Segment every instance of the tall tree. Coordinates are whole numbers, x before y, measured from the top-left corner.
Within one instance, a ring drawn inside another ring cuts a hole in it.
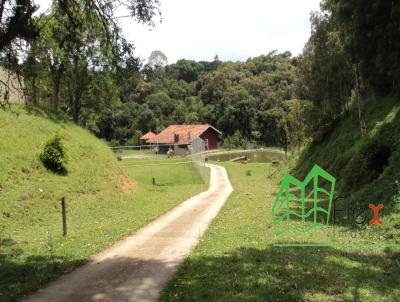
[[[387,94],[400,91],[400,1],[394,1],[381,0],[361,1],[334,0],[325,0],[322,4],[322,8],[330,13],[339,25],[342,33],[345,38],[345,48],[353,64],[357,65],[361,81],[365,81],[366,85],[372,93]]]
[[[348,54],[345,50],[344,43],[345,38],[340,30],[340,26],[335,18],[327,11],[311,13],[311,36],[306,45],[302,55],[297,59],[296,78],[296,93],[299,98],[310,100],[319,111],[312,121],[315,135],[321,137],[331,129],[332,123],[340,117],[342,113],[346,112],[352,91],[358,87],[353,66]],[[363,113],[363,104],[360,93],[358,99],[359,111]],[[364,114],[359,114],[360,125],[364,125]],[[361,126],[361,132],[364,133],[364,130]]]
[[[152,51],[148,59],[148,63],[150,67],[154,68],[159,67],[164,67],[168,62],[167,56],[161,51],[159,50],[156,50]]]
[[[131,16],[140,22],[153,24],[153,19],[158,11],[158,0],[128,0],[118,4],[110,0],[54,0],[49,15],[43,15],[38,18],[41,30],[39,38],[32,45],[25,66],[28,72],[37,62],[41,62],[42,67],[48,72],[51,83],[51,107],[56,113],[59,109],[61,95],[73,118],[77,123],[84,101],[85,94],[89,87],[92,73],[99,70],[108,70],[114,74],[126,67],[126,63],[135,61],[133,54],[133,46],[123,38],[122,32],[116,20],[116,12],[119,6],[126,6]],[[29,82],[34,84],[36,74],[27,72]]]
[[[18,86],[22,86],[20,75],[21,71],[18,63],[18,59],[21,53],[22,42],[28,42],[37,37],[38,35],[38,29],[35,23],[32,19],[32,15],[38,9],[31,0],[0,0],[0,65],[5,68],[2,72],[5,76],[5,79],[0,79],[0,107],[5,108],[8,104],[9,94],[17,87],[12,87],[16,79],[19,83],[20,82]],[[10,77],[14,80],[9,81]]]

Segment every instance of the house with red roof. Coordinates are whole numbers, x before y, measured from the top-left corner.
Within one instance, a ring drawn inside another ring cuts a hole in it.
[[[147,140],[147,143],[157,144],[161,153],[166,153],[170,147],[174,150],[176,155],[182,155],[186,154],[189,145],[194,139],[199,138],[203,139],[205,142],[205,146],[206,150],[210,150],[218,148],[218,138],[222,133],[214,127],[208,124],[196,125],[171,125],[166,128],[157,135],[153,136]]]

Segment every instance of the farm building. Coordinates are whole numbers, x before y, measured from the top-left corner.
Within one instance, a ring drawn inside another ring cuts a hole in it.
[[[147,140],[147,143],[158,144],[160,153],[166,153],[170,147],[174,150],[176,155],[182,155],[186,154],[189,145],[194,139],[199,138],[203,139],[205,143],[206,150],[210,150],[218,148],[218,136],[222,134],[219,130],[212,126],[207,124],[201,125],[171,125],[158,134]]]

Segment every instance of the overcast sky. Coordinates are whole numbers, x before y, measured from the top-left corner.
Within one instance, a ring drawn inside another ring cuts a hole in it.
[[[218,53],[220,60],[245,60],[249,57],[265,54],[275,49],[281,52],[288,50],[296,55],[300,53],[310,34],[310,26],[309,19],[311,11],[319,10],[319,0],[189,0],[161,0],[162,23],[157,22],[154,28],[139,24],[128,18],[120,19],[121,25],[127,38],[133,42],[136,48],[136,54],[143,59],[147,59],[152,50],[161,50],[168,58],[170,64],[181,58],[211,61]],[[42,10],[48,7],[50,0],[36,0]]]

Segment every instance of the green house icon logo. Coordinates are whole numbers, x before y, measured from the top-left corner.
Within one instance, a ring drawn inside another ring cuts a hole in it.
[[[305,178],[303,182],[288,174],[285,175],[273,205],[272,210],[272,216],[277,237],[287,232],[293,231],[294,232],[304,233],[318,227],[327,226],[329,221],[333,198],[336,179],[318,165],[315,165]]]

